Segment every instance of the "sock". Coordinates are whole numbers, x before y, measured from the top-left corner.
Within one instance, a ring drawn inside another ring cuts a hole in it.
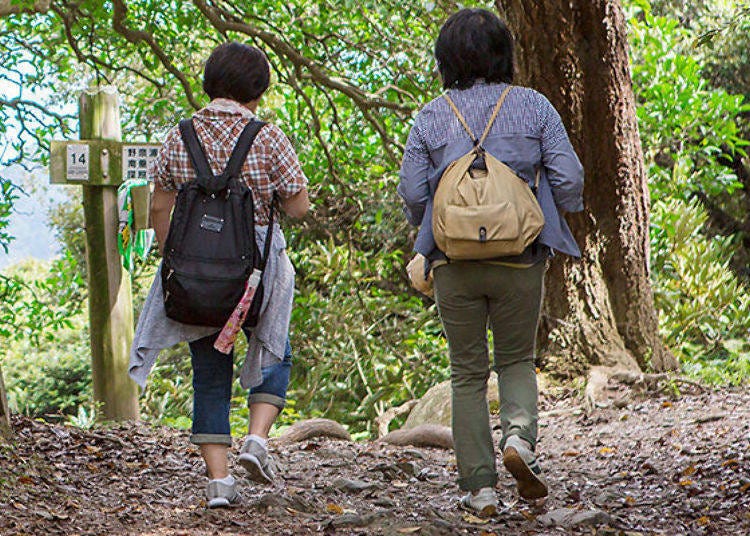
[[[228,476],[221,479],[210,479],[211,482],[218,482],[224,484],[228,486],[231,486],[235,484],[235,480],[233,476],[232,475],[228,475]]]
[[[533,450],[530,443],[526,440],[514,434],[514,435],[508,437],[509,440],[511,437],[514,437],[519,441],[522,446],[526,448],[533,453]],[[507,445],[507,439],[506,441],[506,447]]]
[[[265,449],[267,450],[267,440],[264,438],[254,434],[249,434],[247,439],[251,439],[255,441],[259,444]]]

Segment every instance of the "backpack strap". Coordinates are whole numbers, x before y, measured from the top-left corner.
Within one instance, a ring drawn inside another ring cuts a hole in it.
[[[265,240],[263,255],[261,259],[259,269],[264,273],[266,266],[266,264],[269,258],[272,240],[274,220],[274,209],[277,199],[277,192],[274,190],[270,206],[270,211],[268,229]]]
[[[209,192],[219,192],[225,189],[230,178],[239,176],[243,164],[256,136],[266,123],[254,120],[250,121],[242,131],[237,141],[224,171],[218,176],[214,175],[207,160],[204,149],[197,136],[192,119],[184,119],[179,122],[180,133],[187,149],[196,174],[196,182],[205,190]]]
[[[225,187],[230,177],[239,177],[242,167],[244,164],[250,149],[257,135],[266,123],[253,119],[245,126],[238,139],[225,169],[220,178]],[[263,254],[260,260],[259,270],[264,273],[270,253],[273,232],[274,214],[274,206],[277,196],[276,192],[274,191],[270,206],[269,222],[263,250]]]
[[[508,94],[512,88],[512,86],[508,85],[499,98],[486,127],[480,139],[478,141],[465,119],[458,109],[456,105],[448,95],[443,96],[464,128],[469,135],[474,145],[481,147],[486,139],[497,116]]]
[[[444,98],[449,105],[460,122],[468,134],[475,146],[479,145],[479,142],[474,135],[471,129],[468,125],[465,119],[458,109],[457,107],[450,97],[446,94]]]
[[[249,151],[257,135],[267,123],[253,119],[245,126],[238,139],[228,162],[222,176],[226,177],[225,184],[228,179],[232,177],[238,177],[246,159]]]
[[[508,94],[513,87],[509,84],[508,86],[501,95],[495,107],[487,125],[478,143],[481,147],[488,136],[492,126]]]
[[[207,190],[209,183],[214,176],[207,159],[203,148],[197,136],[192,119],[184,119],[179,122],[179,127],[181,135],[196,173],[196,182]]]

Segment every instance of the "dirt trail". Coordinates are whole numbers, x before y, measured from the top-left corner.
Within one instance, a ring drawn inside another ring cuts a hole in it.
[[[547,415],[541,424],[541,459],[553,492],[545,507],[535,509],[516,500],[512,481],[502,470],[498,491],[505,505],[500,514],[484,524],[456,508],[455,461],[452,452],[437,449],[394,447],[372,442],[354,443],[320,438],[282,447],[271,446],[283,465],[283,477],[273,487],[258,487],[242,481],[243,503],[226,511],[207,511],[202,496],[204,483],[199,456],[188,443],[186,433],[136,423],[88,431],[15,418],[16,437],[13,446],[0,446],[0,534],[166,535],[239,534],[258,535],[353,534],[416,535],[493,534],[700,535],[705,534],[750,535],[750,392],[746,389],[682,397],[678,399],[654,398],[630,403],[626,408],[601,410],[591,419],[576,411],[576,399],[543,402]]]

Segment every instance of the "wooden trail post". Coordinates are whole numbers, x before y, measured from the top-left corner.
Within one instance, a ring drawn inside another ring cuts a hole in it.
[[[103,403],[101,416],[107,419],[136,419],[138,415],[137,388],[127,375],[130,347],[133,337],[133,316],[130,277],[124,277],[117,244],[118,222],[117,192],[114,186],[83,185],[83,200],[86,235],[86,251],[88,271],[89,306],[93,388],[95,401]],[[80,138],[121,141],[121,134],[117,92],[99,91],[95,93],[83,92],[79,106]],[[108,149],[101,149],[100,159],[106,159]]]
[[[117,188],[125,178],[146,178],[148,164],[159,145],[150,144],[126,145],[122,144],[117,90],[112,86],[85,91],[81,96],[79,106],[80,141],[61,142],[53,141],[51,145],[50,172],[51,182],[59,184],[80,184],[83,189],[89,298],[89,316],[93,387],[95,401],[101,404],[100,418],[107,420],[138,419],[137,385],[127,376],[129,353],[133,337],[133,316],[130,278],[124,274],[117,243],[119,219]],[[143,199],[133,205],[144,206]],[[148,190],[140,192],[147,197]]]

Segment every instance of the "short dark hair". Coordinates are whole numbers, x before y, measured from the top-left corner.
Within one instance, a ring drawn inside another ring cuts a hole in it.
[[[470,87],[480,78],[489,83],[512,83],[514,67],[513,37],[506,24],[496,14],[484,9],[462,9],[454,14],[443,24],[435,44],[435,56],[445,89],[457,88],[466,89]]]
[[[212,52],[206,63],[204,71],[203,88],[211,99],[220,98],[228,98],[244,104],[257,99],[268,89],[270,81],[270,69],[268,61],[264,52],[253,46],[236,42],[227,42],[215,48]]]

